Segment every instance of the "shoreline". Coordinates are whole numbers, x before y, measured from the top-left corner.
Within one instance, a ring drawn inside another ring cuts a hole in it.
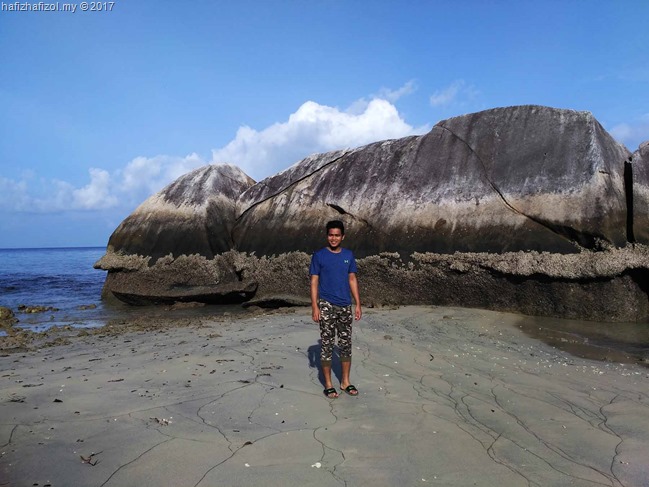
[[[412,306],[366,310],[363,320],[355,324],[352,382],[361,390],[358,398],[343,395],[332,402],[323,397],[317,366],[318,332],[304,307],[215,320],[133,324],[132,329],[110,329],[68,338],[66,344],[0,356],[2,371],[0,396],[0,482],[14,486],[57,485],[115,486],[120,485],[316,485],[535,485],[643,485],[649,471],[649,421],[648,370],[639,366],[579,359],[530,337],[519,328],[521,316],[491,311],[444,307]]]

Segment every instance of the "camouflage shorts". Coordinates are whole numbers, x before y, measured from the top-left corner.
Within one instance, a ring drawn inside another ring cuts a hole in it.
[[[351,305],[342,307],[334,305],[324,300],[320,299],[318,303],[320,311],[321,356],[321,363],[327,364],[331,363],[334,343],[337,334],[339,353],[341,361],[350,361],[352,353],[351,339],[352,335],[352,326],[353,318]]]

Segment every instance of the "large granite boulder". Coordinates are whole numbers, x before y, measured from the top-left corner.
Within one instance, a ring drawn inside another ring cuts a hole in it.
[[[343,219],[348,230],[345,245],[357,253],[363,300],[369,304],[438,304],[480,307],[541,315],[609,321],[649,321],[648,279],[649,252],[646,246],[627,243],[634,235],[644,243],[648,212],[636,210],[649,202],[646,147],[633,156],[601,127],[590,113],[533,106],[494,109],[441,121],[428,134],[374,143],[363,147],[311,156],[276,175],[254,184],[244,173],[230,166],[210,166],[188,174],[145,202],[112,234],[106,254],[95,266],[109,271],[103,293],[131,303],[194,301],[218,303],[243,301],[263,305],[309,303],[309,253],[325,244],[324,225],[329,219]],[[628,201],[635,201],[636,213],[627,213]],[[636,170],[629,178],[631,161]]]
[[[237,210],[237,199],[242,192],[254,185],[255,182],[236,166],[224,164],[216,164],[203,167],[184,175],[144,202],[118,226],[111,236],[108,243],[108,251],[151,257],[153,263],[159,258],[170,254],[176,256],[198,254],[209,258],[231,249],[233,245],[231,233]]]
[[[630,202],[630,211],[633,227],[633,240],[645,244],[649,244],[649,141],[641,144],[639,148],[632,156],[631,163],[627,165],[632,175],[632,199]]]
[[[624,187],[624,161],[631,155],[626,148],[614,140],[589,113],[535,106],[521,106],[495,109],[441,121],[426,135],[374,143],[351,151],[325,154],[317,158],[310,158],[252,187],[241,196],[241,213],[234,227],[233,238],[237,250],[266,256],[291,251],[308,251],[321,245],[324,223],[338,217],[346,222],[353,239],[353,249],[361,256],[387,251],[408,255],[413,252],[497,252],[531,250],[569,253],[584,248],[595,248],[603,242],[616,246],[626,244],[626,205]]]
[[[203,167],[188,173],[149,198],[121,223],[110,237],[106,255],[94,266],[108,271],[103,293],[104,297],[116,296],[123,301],[134,304],[161,303],[180,301],[201,301],[218,303],[244,299],[254,292],[256,284],[240,282],[230,265],[226,277],[207,272],[187,261],[188,257],[196,255],[210,259],[232,249],[231,231],[237,214],[237,200],[240,194],[254,184],[253,180],[237,167],[225,164],[217,164]]]

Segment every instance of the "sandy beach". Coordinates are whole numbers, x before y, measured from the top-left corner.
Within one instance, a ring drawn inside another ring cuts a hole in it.
[[[513,314],[457,308],[414,306],[392,309],[367,309],[362,321],[355,323],[352,380],[360,391],[359,397],[324,398],[317,366],[319,353],[318,332],[307,308],[145,327],[107,328],[58,339],[61,344],[18,352],[3,352],[0,361],[0,486],[157,486],[393,486],[397,485],[482,486],[649,486],[649,370],[643,366],[579,359],[525,335],[518,324],[526,318]]]

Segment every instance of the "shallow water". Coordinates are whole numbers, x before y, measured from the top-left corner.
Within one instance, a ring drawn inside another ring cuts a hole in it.
[[[610,362],[627,363],[637,363],[649,367],[649,323],[606,323],[554,318],[525,316],[520,319],[517,326],[529,336],[540,340],[550,345],[579,357]]]

